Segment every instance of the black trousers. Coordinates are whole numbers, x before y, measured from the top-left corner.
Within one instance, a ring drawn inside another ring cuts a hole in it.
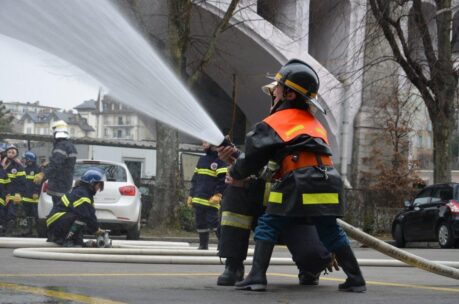
[[[258,217],[264,213],[263,201],[264,189],[264,180],[254,180],[246,188],[229,186],[223,195],[222,205],[221,203],[222,218],[220,234],[220,245],[219,256],[223,258],[233,258],[241,260],[246,260],[250,236],[250,232],[256,227]],[[278,244],[285,244],[292,255],[293,260],[299,268],[306,272],[317,273],[324,269],[331,260],[331,254],[325,249],[318,236],[316,229],[312,224],[305,222],[293,222],[286,227],[279,237]]]

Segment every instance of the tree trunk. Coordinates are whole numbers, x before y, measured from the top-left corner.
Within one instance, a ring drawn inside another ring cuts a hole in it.
[[[149,227],[173,227],[177,225],[177,209],[180,201],[183,201],[183,194],[181,190],[183,186],[179,168],[179,146],[178,131],[164,124],[157,122],[156,126],[157,130],[157,148],[156,152],[157,168],[153,204],[149,217],[148,224]]]
[[[450,145],[452,137],[452,122],[447,121],[450,118],[444,118],[438,122],[433,125],[433,161],[435,165],[434,172],[434,183],[447,183],[451,181],[451,160]]]

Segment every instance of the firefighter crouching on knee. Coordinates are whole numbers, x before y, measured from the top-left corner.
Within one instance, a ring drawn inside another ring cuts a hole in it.
[[[200,157],[197,163],[191,182],[191,187],[187,201],[188,206],[194,208],[195,214],[195,220],[197,231],[199,235],[199,249],[208,250],[209,234],[210,230],[214,230],[218,239],[219,237],[218,231],[220,202],[222,198],[222,194],[226,187],[225,178],[227,171],[227,164],[220,160],[216,151],[216,147],[211,145],[207,142],[203,142],[203,147],[206,154]]]
[[[83,234],[84,230],[91,234],[101,235],[106,232],[100,228],[98,223],[94,206],[94,195],[99,191],[103,191],[106,178],[104,173],[99,168],[89,168],[81,177],[74,188],[69,193],[62,196],[59,202],[55,205],[47,218],[46,222],[48,230],[48,242],[53,242],[66,247],[75,247],[84,246],[83,239]]]

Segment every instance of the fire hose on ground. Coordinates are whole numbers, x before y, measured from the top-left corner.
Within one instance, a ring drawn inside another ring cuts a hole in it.
[[[0,247],[7,248],[16,248],[13,253],[16,257],[37,259],[75,261],[99,262],[170,264],[215,265],[224,263],[218,256],[215,248],[208,250],[198,250],[190,247],[188,242],[179,242],[137,241],[125,241],[113,240],[113,248],[63,248],[51,243],[47,243],[44,239],[22,238],[0,238]],[[350,237],[363,244],[395,259],[358,259],[359,265],[363,266],[384,267],[407,267],[412,266],[440,275],[459,280],[459,266],[459,262],[451,261],[431,261],[399,249],[363,232],[339,219],[338,222]],[[271,258],[270,265],[295,265],[290,258]],[[252,264],[252,258],[248,257],[244,264]],[[253,255],[253,250],[249,250],[248,254]]]

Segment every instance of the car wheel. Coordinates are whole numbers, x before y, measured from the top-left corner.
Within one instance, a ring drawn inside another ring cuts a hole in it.
[[[140,237],[140,230],[141,228],[140,217],[136,225],[133,226],[127,230],[126,239],[129,240],[138,240]]]
[[[437,232],[437,236],[438,242],[441,248],[450,248],[454,245],[455,241],[453,237],[452,232],[448,224],[447,224],[443,222],[439,226]]]
[[[402,226],[400,224],[396,224],[394,230],[394,238],[396,247],[400,248],[404,248],[406,244],[403,234]]]

